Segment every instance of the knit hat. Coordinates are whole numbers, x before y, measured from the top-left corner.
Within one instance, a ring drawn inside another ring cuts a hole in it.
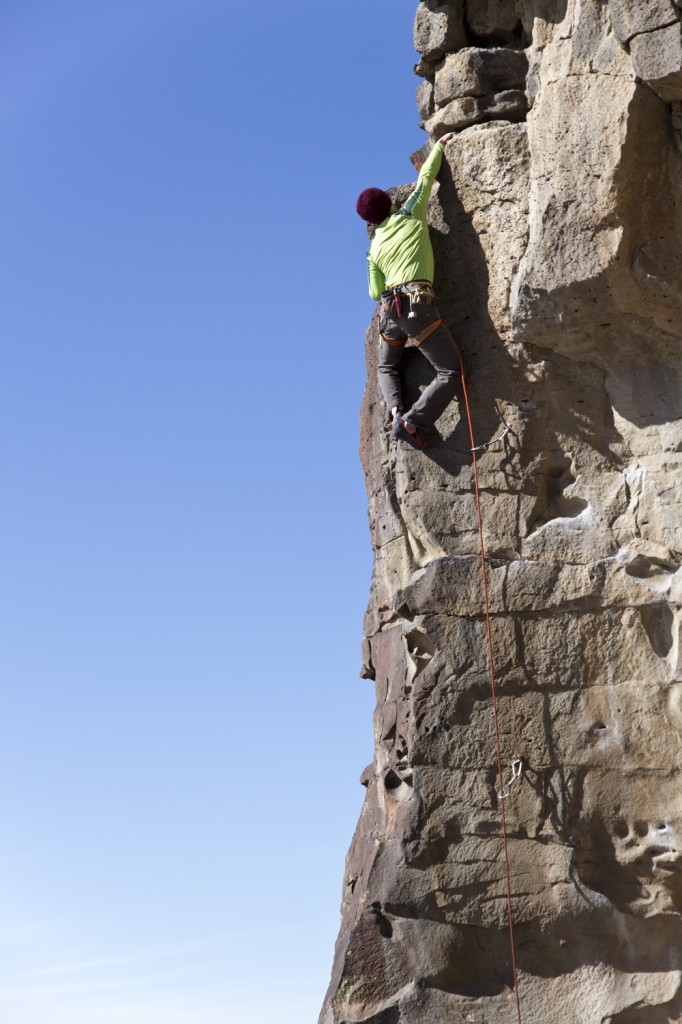
[[[371,224],[380,224],[388,217],[391,211],[392,201],[391,197],[383,190],[376,188],[368,188],[363,191],[358,198],[356,206],[356,210],[360,217]]]

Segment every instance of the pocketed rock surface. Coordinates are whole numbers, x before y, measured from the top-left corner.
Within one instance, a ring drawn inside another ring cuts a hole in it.
[[[682,116],[682,36],[680,6],[672,0],[457,0],[418,4],[419,108],[433,135],[456,127],[430,206],[440,307],[464,354],[476,444],[494,441],[509,423],[512,431],[478,456],[504,782],[517,756],[524,768],[505,801],[521,1018],[530,1024],[668,1024],[682,1020],[682,669],[679,646],[682,615]],[[446,410],[427,454],[391,440],[376,380],[377,317],[367,334],[368,380],[360,421],[375,561],[363,646],[363,676],[376,681],[375,759],[361,776],[368,793],[346,863],[339,939],[320,1024],[514,1024],[518,1019],[511,964],[500,803],[471,448],[463,401]],[[430,378],[426,360],[408,348],[404,364],[408,396]],[[494,97],[521,90],[512,118]]]

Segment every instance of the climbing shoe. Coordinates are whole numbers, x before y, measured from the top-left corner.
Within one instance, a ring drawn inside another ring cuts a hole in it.
[[[405,422],[401,415],[397,414],[394,418],[392,432],[395,439],[406,442],[418,450],[422,450],[428,447],[428,443],[416,430],[412,434],[406,429]]]

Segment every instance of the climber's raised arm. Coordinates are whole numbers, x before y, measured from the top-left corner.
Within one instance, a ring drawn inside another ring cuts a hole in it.
[[[432,151],[422,166],[416,187],[401,208],[403,212],[425,219],[428,202],[435,179],[440,169],[445,145],[456,134],[451,132],[443,136],[434,146]]]

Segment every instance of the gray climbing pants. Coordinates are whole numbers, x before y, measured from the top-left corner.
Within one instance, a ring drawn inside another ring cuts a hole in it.
[[[461,373],[457,347],[451,333],[442,321],[433,295],[423,294],[410,301],[408,295],[395,295],[395,291],[383,293],[380,320],[379,384],[389,413],[395,407],[404,412],[404,419],[418,426],[429,427],[434,425],[454,396]],[[400,365],[407,337],[412,339],[435,370],[436,376],[408,411],[404,407],[400,377]]]

